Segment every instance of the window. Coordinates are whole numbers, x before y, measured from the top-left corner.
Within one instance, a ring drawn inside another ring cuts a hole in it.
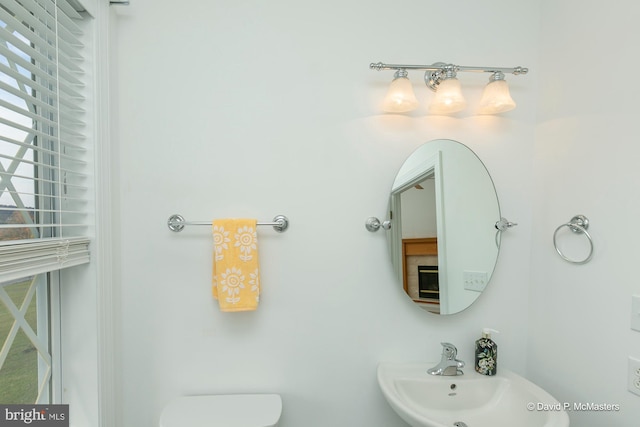
[[[0,299],[3,303],[0,307],[0,340],[4,343],[0,357],[0,402],[4,404],[31,403],[42,403],[50,401],[51,378],[53,363],[49,338],[50,334],[49,325],[50,317],[48,311],[48,281],[46,275],[38,275],[3,283],[0,287]]]
[[[82,14],[73,9],[74,0],[5,0],[0,8],[0,403],[56,403],[55,383],[58,376],[56,348],[60,333],[59,328],[58,270],[89,262],[88,232],[91,221],[89,198],[92,172],[90,148],[85,134],[86,109],[83,61]]]

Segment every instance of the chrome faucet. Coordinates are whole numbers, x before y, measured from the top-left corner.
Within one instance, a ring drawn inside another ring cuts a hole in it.
[[[457,353],[457,349],[453,344],[442,342],[443,349],[442,354],[442,358],[439,364],[427,371],[429,374],[433,375],[450,376],[463,375],[463,371],[461,369],[466,365],[463,361],[456,359]]]

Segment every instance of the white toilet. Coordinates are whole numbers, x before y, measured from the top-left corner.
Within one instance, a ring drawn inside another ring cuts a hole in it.
[[[282,410],[282,398],[276,394],[234,394],[232,395],[210,395],[181,397],[174,400],[165,407],[161,414],[159,426],[164,427],[276,427],[280,418]]]

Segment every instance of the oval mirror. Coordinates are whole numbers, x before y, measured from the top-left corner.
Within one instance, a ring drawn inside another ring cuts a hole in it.
[[[392,263],[399,282],[409,297],[423,309],[436,314],[453,314],[464,310],[476,300],[489,282],[497,260],[501,235],[494,225],[501,219],[498,199],[493,182],[485,166],[473,151],[463,144],[452,140],[434,140],[422,145],[409,156],[400,169],[392,186],[389,204],[389,218],[392,226],[387,232]]]

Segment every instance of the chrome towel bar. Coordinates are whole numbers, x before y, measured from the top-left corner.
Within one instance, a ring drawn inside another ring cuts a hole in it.
[[[186,221],[180,214],[175,214],[170,216],[167,222],[168,227],[171,231],[180,232],[187,225],[202,225],[211,226],[213,221]],[[283,215],[276,215],[272,222],[257,222],[257,226],[272,226],[276,232],[284,232],[289,227],[289,221],[287,217]]]

